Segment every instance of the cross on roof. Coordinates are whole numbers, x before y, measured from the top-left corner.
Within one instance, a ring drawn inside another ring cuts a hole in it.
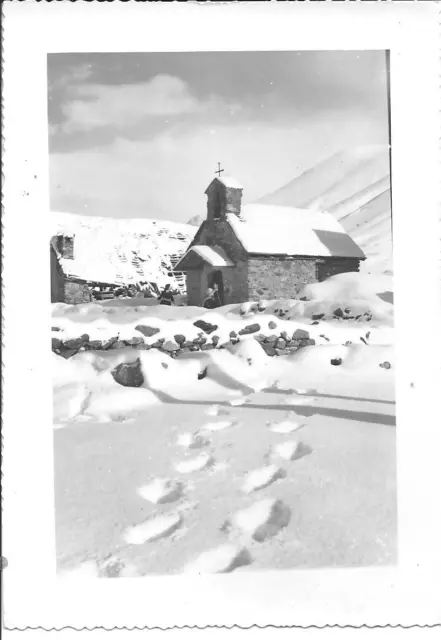
[[[220,175],[224,170],[225,169],[221,169],[221,166],[219,162],[218,163],[218,170],[214,172],[220,177]]]

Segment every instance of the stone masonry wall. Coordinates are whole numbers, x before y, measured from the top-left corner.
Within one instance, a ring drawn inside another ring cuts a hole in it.
[[[51,303],[64,302],[64,290],[65,278],[60,264],[57,257],[56,253],[54,249],[51,244],[50,249],[50,259],[51,281]]]
[[[249,300],[284,298],[294,298],[305,285],[317,282],[316,265],[316,259],[300,258],[253,257],[249,259],[248,274]]]
[[[186,272],[187,306],[200,306],[201,302],[201,270],[190,270]]]
[[[198,244],[206,244],[210,246],[220,246],[235,264],[235,267],[227,267],[221,269],[224,280],[225,304],[229,304],[244,301],[248,299],[248,261],[246,252],[235,236],[228,222],[224,220],[208,221],[201,235],[198,239]]]
[[[244,261],[239,261],[235,267],[228,267],[220,269],[222,271],[224,284],[224,300],[225,304],[230,304],[242,302],[247,299],[248,295],[247,277],[248,269],[248,264]]]
[[[321,260],[317,266],[318,280],[321,282],[332,276],[348,272],[359,272],[360,260],[347,258],[326,258]]]
[[[240,215],[242,194],[242,189],[238,188],[227,187],[220,182],[214,180],[210,185],[206,191],[207,199],[207,220],[212,221],[215,219],[225,219],[225,214],[233,214]]]
[[[78,304],[91,302],[92,296],[87,286],[79,283],[67,281],[66,280],[64,290],[64,302],[67,304]]]

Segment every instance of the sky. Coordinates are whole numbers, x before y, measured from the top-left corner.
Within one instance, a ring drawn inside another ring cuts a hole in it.
[[[366,145],[389,144],[388,121],[386,54],[381,51],[318,52],[81,53],[48,55],[48,104],[51,210],[109,217],[166,219],[181,222],[206,213],[205,189],[214,177],[219,161],[226,175],[232,175],[243,185],[243,202],[251,202],[279,188],[322,160],[344,149]]]

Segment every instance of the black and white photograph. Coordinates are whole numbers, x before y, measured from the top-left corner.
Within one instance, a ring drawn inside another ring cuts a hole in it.
[[[285,52],[121,53],[48,55],[48,92],[51,222],[51,279],[57,565],[60,572],[115,577],[184,572],[209,573],[279,569],[388,565],[396,562],[396,523],[394,359],[388,62],[387,51],[291,51]]]
[[[441,433],[439,429],[440,349],[439,114],[439,28],[433,3],[38,3],[5,3],[2,222],[2,448],[3,570],[6,626],[10,629],[154,629],[359,627],[439,624]]]

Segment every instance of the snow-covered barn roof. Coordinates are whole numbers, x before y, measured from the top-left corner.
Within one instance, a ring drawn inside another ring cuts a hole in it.
[[[195,235],[195,226],[173,222],[147,219],[121,219],[79,215],[67,213],[51,213],[51,236],[59,235],[74,236],[73,259],[58,257],[65,275],[83,280],[111,284],[129,284],[144,281],[156,282],[160,286],[174,281],[181,288],[185,287],[185,277],[178,274],[169,275]]]
[[[227,219],[238,239],[246,251],[253,254],[291,255],[322,257],[337,257],[365,259],[364,253],[351,237],[346,233],[341,225],[330,213],[271,205],[255,204],[242,205],[240,218],[233,214],[228,214]]]
[[[175,269],[185,271],[191,269],[198,268],[203,261],[214,267],[225,267],[234,266],[234,264],[226,254],[221,247],[212,247],[205,245],[194,245],[185,253],[176,265]]]

